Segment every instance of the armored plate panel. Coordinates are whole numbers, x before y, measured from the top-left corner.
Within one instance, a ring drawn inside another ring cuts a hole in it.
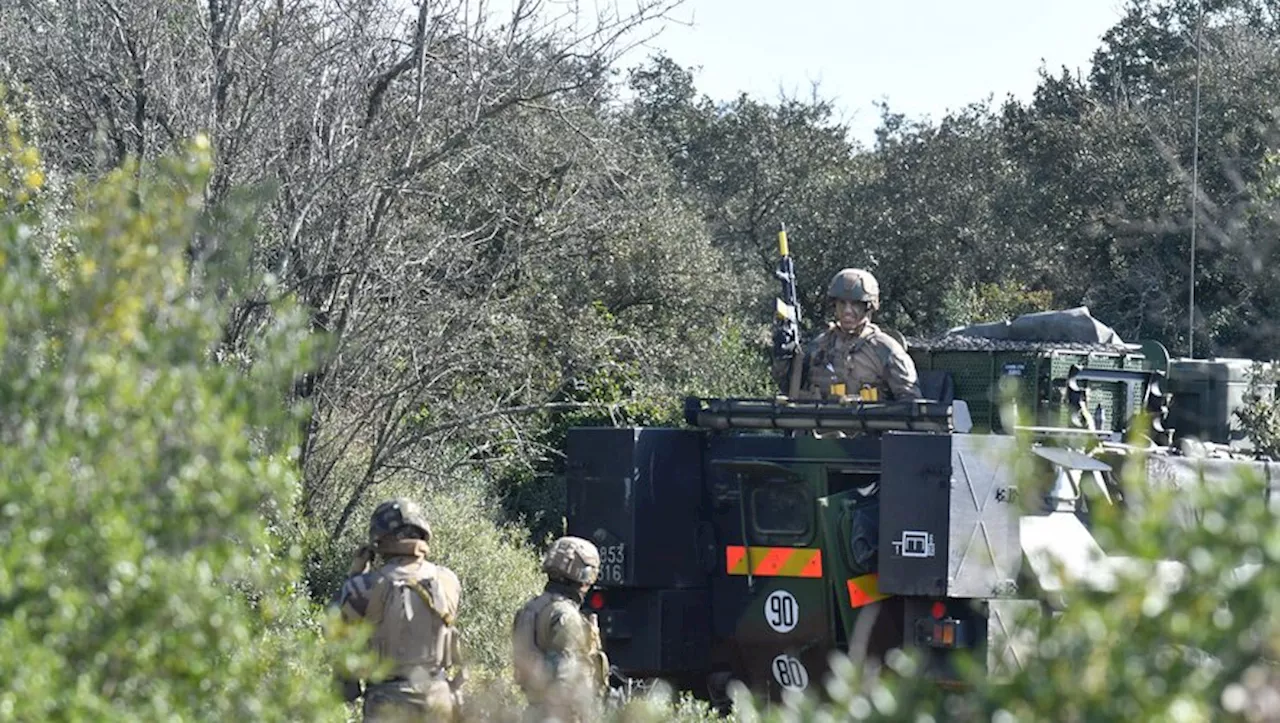
[[[1249,446],[1246,434],[1234,412],[1246,405],[1251,391],[1249,387],[1254,362],[1246,359],[1177,359],[1170,362],[1167,389],[1172,395],[1167,423],[1179,438],[1189,437],[1208,442]],[[1261,382],[1255,391],[1265,400],[1274,399],[1274,386]],[[1273,372],[1280,366],[1272,362],[1259,362],[1264,373]]]
[[[879,547],[878,553],[879,591],[888,594],[942,596],[947,590],[951,484],[951,435],[913,434],[886,434],[882,439]]]
[[[1038,644],[1037,627],[1040,623],[1042,612],[1040,602],[1033,600],[1006,599],[989,601],[987,611],[986,642],[988,675],[995,679],[1003,679],[1016,674],[1023,669]]]
[[[1018,509],[1013,471],[1017,450],[1014,438],[995,435],[947,435],[907,432],[886,433],[882,441],[879,571],[880,592],[892,594],[962,598],[992,598],[1013,596],[1021,559]]]
[[[570,428],[566,446],[567,533],[594,541],[601,554],[601,587],[693,587],[707,584],[707,573],[701,563],[698,533],[702,501],[702,459],[705,437],[701,430],[654,428]]]
[[[691,671],[702,671],[708,667],[712,645],[710,619],[711,609],[709,592],[705,589],[651,589],[623,590],[609,591],[605,608],[599,614],[599,624],[611,662],[629,675],[638,677],[675,675]]]

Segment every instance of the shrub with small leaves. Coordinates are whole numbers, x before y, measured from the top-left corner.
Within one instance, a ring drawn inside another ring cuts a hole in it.
[[[299,425],[281,400],[290,378],[306,365],[309,346],[304,320],[283,304],[255,349],[252,371],[218,364],[214,354],[224,316],[217,302],[201,292],[186,258],[195,234],[217,234],[201,201],[211,165],[208,143],[198,138],[182,153],[150,167],[126,166],[87,188],[59,233],[72,241],[72,254],[54,266],[44,263],[50,240],[40,217],[42,173],[37,150],[23,143],[18,125],[0,109],[0,386],[0,657],[0,720],[315,720],[344,715],[330,684],[318,622],[299,593],[300,569],[295,545],[268,525],[292,516],[296,466],[287,432]]]

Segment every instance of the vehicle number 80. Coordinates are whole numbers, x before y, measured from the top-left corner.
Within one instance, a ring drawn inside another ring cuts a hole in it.
[[[797,658],[783,654],[775,657],[771,664],[772,673],[774,678],[780,686],[786,689],[801,691],[807,688],[808,682],[808,676],[806,668]]]

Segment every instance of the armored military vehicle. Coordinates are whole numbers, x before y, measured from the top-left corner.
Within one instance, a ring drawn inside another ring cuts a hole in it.
[[[602,555],[601,577],[586,606],[598,615],[607,652],[621,679],[665,679],[677,687],[722,699],[727,681],[736,678],[764,696],[809,688],[822,678],[833,650],[876,658],[896,646],[925,652],[928,676],[955,681],[957,654],[977,654],[994,676],[1012,670],[1027,639],[1015,628],[1021,612],[1050,610],[1061,582],[1057,562],[1079,577],[1100,572],[1090,555],[1105,556],[1088,531],[1088,506],[1122,500],[1118,473],[1133,452],[1122,436],[1140,409],[1155,414],[1155,431],[1168,431],[1167,356],[1154,370],[1135,348],[1118,364],[1096,352],[1054,351],[1041,364],[1025,348],[1001,352],[1023,356],[1020,376],[1034,384],[1013,397],[1031,401],[1018,437],[992,413],[957,396],[957,389],[985,402],[1008,368],[995,358],[980,393],[954,382],[952,369],[940,369],[937,346],[921,371],[930,401],[869,403],[858,400],[687,399],[684,427],[573,428],[567,437],[567,532],[595,541]],[[1280,480],[1274,462],[1192,458],[1178,454],[1169,435],[1155,434],[1142,457],[1162,484],[1198,484],[1239,464],[1261,465],[1268,479]],[[1090,410],[1089,385],[1112,390],[1104,420]],[[1019,483],[1029,479],[1036,499],[1019,499]]]
[[[808,689],[822,679],[833,651],[876,659],[895,647],[923,652],[926,676],[956,681],[958,656],[975,653],[993,676],[1015,667],[1029,638],[1018,627],[1056,603],[1063,576],[1106,576],[1110,560],[1087,530],[1090,503],[1113,504],[1124,498],[1117,472],[1135,459],[1156,465],[1159,484],[1199,483],[1239,461],[1196,459],[1175,455],[1166,386],[1182,384],[1179,422],[1191,436],[1230,436],[1222,420],[1246,400],[1235,374],[1200,364],[1173,365],[1160,344],[1126,344],[1081,308],[950,331],[937,340],[912,340],[906,345],[920,372],[922,400],[879,402],[847,397],[833,387],[826,400],[798,401],[804,365],[791,362],[786,396],[773,399],[686,399],[683,428],[573,428],[566,437],[567,533],[595,541],[603,558],[599,583],[585,603],[598,616],[607,652],[620,679],[658,678],[721,701],[732,678],[769,697]],[[801,317],[785,232],[779,234],[781,292],[774,335],[774,358],[798,359]],[[1151,419],[1144,454],[1134,456],[1124,437],[1136,420]],[[1268,462],[1243,462],[1264,465],[1268,480],[1280,478]]]
[[[1253,446],[1235,413],[1254,399],[1273,400],[1278,373],[1275,362],[1233,358],[1173,359],[1165,348],[1153,339],[1127,344],[1112,329],[1092,317],[1087,307],[1026,314],[1010,321],[980,324],[954,329],[936,337],[911,339],[908,349],[920,373],[927,397],[964,399],[974,432],[1005,432],[999,413],[1001,393],[1012,389],[1015,405],[1037,424],[1052,427],[1086,426],[1120,435],[1140,410],[1151,416],[1162,444],[1186,440],[1247,451]]]
[[[568,434],[568,532],[596,541],[602,556],[601,579],[586,604],[598,614],[608,654],[621,675],[633,678],[664,678],[680,688],[723,694],[723,684],[732,677],[765,694],[806,689],[824,673],[831,651],[864,651],[872,657],[904,644],[929,649],[937,675],[949,676],[948,652],[963,649],[986,649],[994,667],[1006,664],[1000,633],[1016,607],[1038,604],[1019,597],[1019,511],[1012,474],[1014,437],[953,434],[952,405],[940,403],[793,402],[782,400],[689,399],[686,404],[687,428],[574,428]]]

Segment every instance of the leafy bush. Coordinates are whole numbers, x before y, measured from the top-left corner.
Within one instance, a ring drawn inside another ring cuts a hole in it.
[[[951,289],[944,299],[944,317],[951,327],[975,323],[994,322],[1015,318],[1024,314],[1039,312],[1051,309],[1054,303],[1053,292],[1049,290],[1032,290],[1024,287],[989,283],[983,283],[975,286]]]
[[[1246,404],[1235,410],[1233,414],[1239,422],[1255,453],[1273,459],[1280,459],[1280,401],[1275,398],[1275,391],[1279,375],[1274,369],[1265,367],[1259,362],[1254,362],[1250,370]]]
[[[287,431],[298,426],[280,400],[292,373],[305,365],[309,346],[301,319],[282,306],[275,325],[256,344],[251,374],[219,364],[211,354],[220,337],[222,314],[216,301],[200,295],[186,262],[187,244],[198,234],[211,234],[201,200],[210,165],[207,144],[200,141],[154,168],[123,167],[85,191],[63,233],[76,249],[55,275],[41,256],[53,244],[40,220],[43,174],[36,151],[21,141],[16,124],[0,110],[0,377],[0,639],[0,718],[22,720],[180,719],[319,720],[341,713],[329,686],[316,625],[297,590],[301,579],[296,550],[269,525],[290,518],[296,482]]]

